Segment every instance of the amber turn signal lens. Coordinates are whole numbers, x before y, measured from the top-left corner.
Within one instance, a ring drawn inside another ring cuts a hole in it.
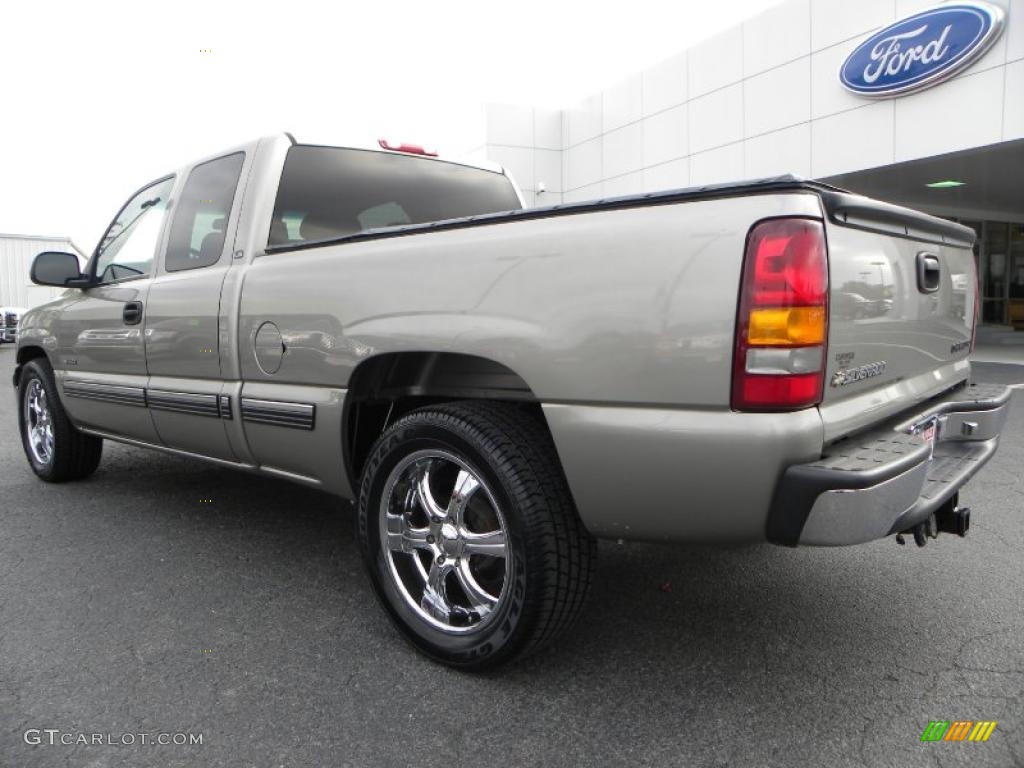
[[[798,346],[822,344],[825,338],[825,329],[826,319],[824,306],[812,307],[764,308],[750,311],[747,344],[754,346]]]

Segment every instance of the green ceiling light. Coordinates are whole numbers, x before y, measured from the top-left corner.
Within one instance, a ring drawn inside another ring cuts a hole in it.
[[[943,189],[964,186],[965,182],[954,180],[943,180],[925,184],[926,187],[934,189]]]

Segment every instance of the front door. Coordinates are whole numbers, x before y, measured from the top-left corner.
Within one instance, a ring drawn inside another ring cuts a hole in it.
[[[63,309],[58,330],[57,369],[65,407],[76,423],[106,432],[151,442],[159,442],[146,405],[145,392],[147,378],[144,339],[144,315],[155,257],[163,233],[165,216],[174,180],[170,177],[149,185],[134,196],[121,210],[101,240],[89,268],[97,283],[81,292],[81,296]]]
[[[232,263],[232,246],[241,195],[238,191],[246,155],[238,152],[193,166],[173,207],[167,244],[162,262],[150,288],[146,312],[145,351],[150,378],[146,396],[160,441],[170,447],[230,461],[238,460],[227,428],[234,419],[236,395],[224,385],[220,361],[219,324],[221,290]]]

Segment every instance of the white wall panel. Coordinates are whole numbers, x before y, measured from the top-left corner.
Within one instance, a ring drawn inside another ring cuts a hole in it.
[[[897,162],[998,142],[1001,136],[1004,72],[1002,68],[986,71],[966,77],[960,77],[939,86],[894,101],[895,119],[894,124],[895,158]]]
[[[602,95],[598,93],[580,102],[566,111],[564,118],[567,126],[566,147],[571,147],[599,136],[602,131]]]
[[[684,104],[664,111],[643,120],[643,165],[647,167],[683,157],[688,154],[688,105]]]
[[[896,18],[903,18],[936,5],[935,0],[896,0]]]
[[[610,88],[604,91],[602,99],[603,113],[603,120],[602,131],[608,132],[639,120],[641,116],[642,86],[642,79],[640,75],[635,75],[621,81]]]
[[[746,80],[743,85],[745,136],[753,136],[810,120],[810,57],[805,57]]]
[[[690,185],[697,185],[713,184],[741,180],[746,177],[744,166],[744,150],[741,142],[690,156]]]
[[[565,183],[565,190],[569,191],[598,182],[602,179],[602,141],[599,137],[570,148],[566,151],[567,157],[567,173]]]
[[[843,43],[814,53],[811,57],[811,115],[813,119],[860,107],[868,103],[865,98],[856,95],[846,90],[839,81],[839,71],[843,62],[855,46],[849,43]]]
[[[744,77],[748,77],[809,54],[810,50],[810,0],[791,0],[772,8],[743,24],[744,53],[743,60]]]
[[[813,0],[810,11],[811,15],[811,40],[812,50],[818,50],[852,38],[859,37],[872,30],[890,23],[896,19],[895,0]]]
[[[788,173],[805,177],[811,177],[811,130],[809,122],[797,125],[744,141],[745,159],[744,170],[748,178],[775,176]]]
[[[690,185],[689,174],[689,158],[683,158],[678,160],[647,168],[643,172],[643,188],[644,192],[660,191],[670,189],[684,188]]]
[[[556,150],[562,149],[562,127],[563,115],[562,110],[546,108],[535,108],[534,113],[534,146],[541,149]]]
[[[644,72],[642,76],[642,110],[644,115],[650,115],[684,103],[688,97],[687,72],[687,54],[683,52],[658,64]]]
[[[1024,139],[1024,58],[1007,66],[1005,73],[1005,89],[1003,127],[1003,140]]]
[[[603,183],[598,182],[593,184],[563,193],[563,202],[568,203],[599,199],[603,197]]]
[[[1009,25],[1004,35],[1006,39],[1006,60],[1010,62],[1024,59],[1024,0],[1012,0],[1009,4]]]
[[[811,130],[811,144],[812,176],[817,177],[829,176],[837,173],[886,165],[893,162],[893,102],[889,100],[869,104],[863,107],[814,121]]]
[[[688,57],[688,89],[690,98],[702,95],[732,83],[740,81],[743,76],[742,54],[743,36],[742,26],[736,26],[691,48]]]
[[[689,102],[688,126],[690,152],[694,153],[739,140],[743,138],[743,92],[741,83],[718,90]]]
[[[562,167],[562,153],[556,150],[536,149],[534,156],[534,176],[535,182],[543,182],[547,190],[551,192],[561,192],[563,188]]]
[[[641,169],[643,165],[643,152],[642,129],[641,123],[634,123],[605,134],[603,138],[603,154],[602,177],[607,179]]]
[[[643,173],[639,171],[620,176],[613,179],[608,179],[604,181],[603,197],[611,197],[643,193]]]
[[[534,205],[540,207],[546,207],[561,204],[563,201],[563,193],[551,191],[548,191],[535,193],[534,198]]]

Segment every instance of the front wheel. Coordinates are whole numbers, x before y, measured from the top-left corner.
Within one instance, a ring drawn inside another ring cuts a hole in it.
[[[95,472],[101,457],[103,440],[80,432],[69,420],[59,399],[51,365],[43,358],[37,358],[27,363],[22,370],[19,382],[19,423],[24,451],[35,474],[47,482],[61,482],[85,478]]]
[[[474,669],[493,666],[541,648],[567,629],[581,612],[591,579],[596,546],[578,518],[552,442],[537,415],[526,407],[503,403],[463,402],[424,408],[404,416],[377,441],[364,469],[359,506],[359,533],[364,561],[380,601],[405,637],[420,651],[449,665]]]

